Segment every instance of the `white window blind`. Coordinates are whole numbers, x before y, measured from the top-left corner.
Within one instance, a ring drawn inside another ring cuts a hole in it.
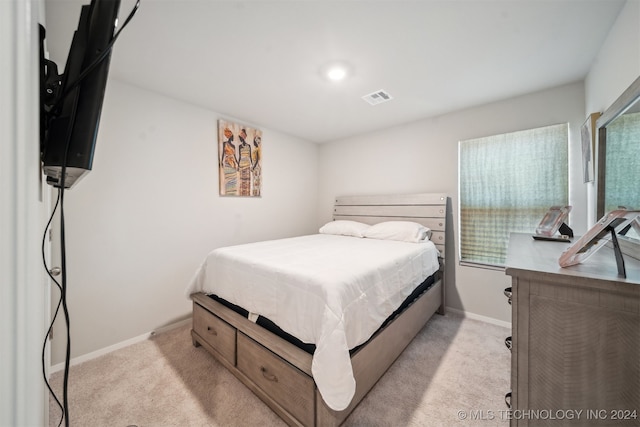
[[[606,151],[605,212],[617,209],[620,205],[630,209],[640,209],[640,185],[638,181],[640,174],[640,113],[623,114],[606,127]]]
[[[568,204],[568,123],[459,142],[460,262],[499,266],[504,266],[510,232],[533,232],[550,206]]]

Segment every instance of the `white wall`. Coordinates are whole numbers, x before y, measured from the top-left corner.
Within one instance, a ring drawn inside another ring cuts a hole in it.
[[[586,230],[586,189],[581,179],[579,128],[584,120],[584,95],[582,81],[552,89],[403,125],[322,145],[320,149],[319,225],[331,219],[333,199],[336,195],[426,192],[446,192],[453,201],[455,242],[457,255],[457,208],[457,141],[566,122],[570,122],[570,199],[574,207],[570,225],[579,233]],[[502,321],[510,321],[510,309],[502,290],[510,284],[509,278],[501,271],[458,266],[457,258],[447,261],[447,276],[449,280],[447,286],[447,306]]]
[[[72,328],[72,357],[89,353],[144,334],[157,328],[187,317],[192,307],[183,292],[196,269],[209,251],[217,247],[253,241],[312,233],[316,231],[316,195],[318,182],[317,145],[255,125],[263,131],[263,195],[259,198],[220,197],[218,192],[217,139],[218,114],[111,79],[108,84],[92,171],[71,190],[65,193],[65,208],[67,247],[68,297]],[[52,364],[62,362],[64,353],[63,332],[58,321],[54,339]]]
[[[603,111],[640,73],[640,2],[628,1],[586,80],[586,102],[582,82],[330,143],[320,147],[264,128],[264,195],[261,199],[219,198],[216,168],[216,113],[151,93],[113,80],[109,82],[93,171],[66,195],[69,286],[69,302],[72,319],[73,358],[140,335],[188,315],[189,303],[181,293],[204,255],[213,247],[314,232],[319,225],[330,219],[334,196],[344,194],[444,191],[451,196],[457,223],[457,145],[458,140],[570,121],[572,138],[571,195],[575,210],[570,223],[578,233],[585,230],[590,220],[587,216],[587,186],[580,181],[578,130],[588,112]],[[449,278],[448,306],[504,321],[510,321],[510,311],[501,292],[510,282],[503,272],[458,266],[457,261],[446,264]],[[59,321],[53,348],[52,363],[62,362],[63,342]]]
[[[630,0],[625,5],[597,55],[596,59],[585,81],[585,115],[594,112],[604,112],[634,80],[640,76],[640,2],[636,0]],[[592,207],[590,211],[589,224],[593,224],[597,219],[595,215],[596,208],[595,203],[595,185],[591,184],[589,191],[589,205]]]
[[[593,65],[585,80],[586,112],[604,112],[618,97],[640,74],[640,1],[632,0],[626,3],[598,53]]]
[[[0,375],[0,426],[36,426],[49,424],[45,409],[48,401],[42,373],[42,346],[46,333],[46,316],[48,307],[47,284],[41,258],[41,240],[47,211],[40,182],[38,115],[39,111],[39,37],[37,24],[42,5],[38,0],[0,2],[0,134]]]

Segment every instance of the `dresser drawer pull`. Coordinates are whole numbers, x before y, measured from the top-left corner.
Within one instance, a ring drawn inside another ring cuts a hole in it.
[[[508,299],[508,303],[511,304],[512,304],[512,287],[508,287],[504,289],[504,294]]]
[[[212,326],[207,326],[207,332],[212,335],[216,336],[218,335],[216,330],[211,327]]]
[[[512,392],[509,392],[505,394],[505,402],[508,408],[511,409],[511,402]]]
[[[505,345],[511,352],[512,348],[512,337],[510,336],[505,339]]]
[[[270,381],[274,382],[278,382],[278,380],[277,376],[274,375],[269,373],[267,369],[263,366],[261,366],[260,369],[264,378]]]

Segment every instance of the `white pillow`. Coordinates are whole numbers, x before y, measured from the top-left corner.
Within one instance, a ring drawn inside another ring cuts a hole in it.
[[[330,234],[350,236],[357,237],[363,237],[363,232],[371,226],[360,222],[347,220],[334,220],[326,224],[319,229],[319,233],[324,234]]]
[[[363,232],[363,237],[388,240],[396,240],[417,243],[427,241],[431,234],[431,230],[428,228],[418,223],[409,221],[386,221],[371,226]]]

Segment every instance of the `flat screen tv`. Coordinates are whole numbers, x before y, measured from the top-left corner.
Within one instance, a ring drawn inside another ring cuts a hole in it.
[[[106,86],[120,0],[92,0],[90,4],[82,6],[78,26],[73,37],[63,75],[58,75],[56,64],[44,58],[44,49],[41,47],[41,156],[43,171],[47,178],[47,183],[56,187],[71,188],[91,170]],[[41,46],[44,44],[45,32],[41,26]]]

